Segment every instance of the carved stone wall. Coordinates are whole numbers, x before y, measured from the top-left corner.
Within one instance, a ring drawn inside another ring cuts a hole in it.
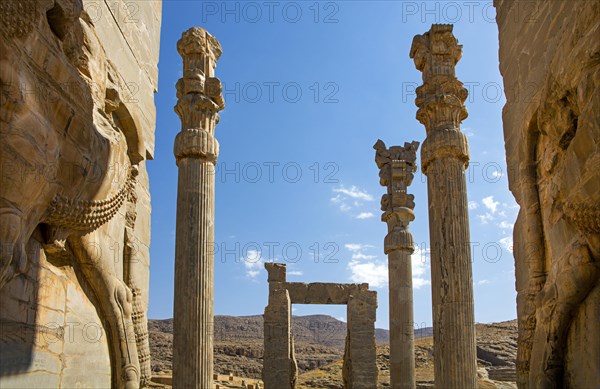
[[[150,225],[150,200],[146,161],[152,159],[154,147],[155,110],[153,95],[156,91],[161,12],[161,1],[21,0],[0,2],[0,240],[0,387],[116,387],[135,388],[144,386],[150,375],[146,315],[148,300]]]
[[[510,189],[521,207],[514,229],[514,248],[519,329],[517,367],[519,388],[600,388],[600,235],[600,39],[600,3],[593,1],[540,1],[526,2],[495,0],[500,44],[500,69],[503,76],[507,100],[503,113],[504,131]]]

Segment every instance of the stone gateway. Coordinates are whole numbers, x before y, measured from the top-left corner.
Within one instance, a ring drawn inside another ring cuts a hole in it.
[[[266,263],[264,267],[268,270],[269,293],[269,302],[264,314],[264,341],[263,378],[265,389],[296,389],[297,368],[291,331],[291,304],[345,304],[348,308],[347,318],[348,332],[344,356],[343,373],[344,387],[348,389],[376,389],[378,372],[376,364],[375,324],[377,304],[377,292],[368,290],[368,284],[302,283],[286,283],[286,264]]]

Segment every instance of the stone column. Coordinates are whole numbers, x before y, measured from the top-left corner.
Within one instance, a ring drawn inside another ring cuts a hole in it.
[[[344,388],[351,389],[376,389],[378,380],[378,371],[376,362],[377,356],[376,348],[375,329],[377,302],[377,292],[374,291],[364,290],[349,296],[347,310],[347,325],[348,331],[344,356],[343,373]]]
[[[414,37],[410,53],[418,70],[422,71],[424,84],[417,89],[417,118],[426,128],[427,136],[422,146],[421,157],[422,170],[428,179],[429,222],[430,226],[435,378],[435,388],[454,389],[476,389],[477,381],[472,272],[465,170],[468,166],[469,152],[467,138],[460,130],[460,123],[468,116],[464,103],[468,93],[455,75],[455,65],[461,57],[462,47],[452,33],[452,25],[433,25],[429,32]]]
[[[387,194],[383,195],[381,200],[382,220],[388,224],[388,232],[384,241],[384,251],[388,255],[389,287],[390,363],[390,388],[395,389],[415,389],[415,375],[413,306],[412,270],[411,257],[414,251],[413,237],[409,230],[409,222],[414,220],[414,195],[407,193],[407,188],[412,182],[416,168],[416,152],[419,146],[419,142],[405,143],[404,147],[398,146],[393,146],[388,149],[382,141],[378,140],[374,147],[376,151],[376,162],[380,172],[380,185],[387,187]]]
[[[219,147],[214,135],[215,127],[219,119],[218,113],[224,106],[220,81],[213,76],[216,62],[221,54],[221,48],[217,40],[201,28],[192,28],[184,33],[176,46],[183,59],[183,78],[176,83],[178,100],[175,110],[182,122],[181,131],[175,139],[174,152],[179,170],[178,185],[176,232],[173,371],[173,387],[181,389],[205,389],[213,387],[213,346],[214,222],[214,173]]]
[[[291,303],[288,291],[285,287],[286,279],[286,268],[285,264],[266,263],[264,267],[268,270],[269,292],[269,301],[264,313],[264,349],[262,378],[266,389],[292,389],[296,387],[297,370],[294,352],[291,330]]]

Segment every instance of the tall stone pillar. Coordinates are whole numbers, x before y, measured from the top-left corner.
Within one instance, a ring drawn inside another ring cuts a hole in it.
[[[472,270],[465,170],[468,166],[469,152],[467,138],[460,130],[460,123],[468,116],[464,103],[468,93],[455,75],[455,66],[462,54],[462,47],[452,33],[452,25],[434,25],[429,32],[414,37],[410,53],[418,70],[422,72],[424,84],[417,88],[417,118],[426,128],[427,136],[422,146],[421,157],[422,170],[428,179],[429,222],[430,228],[434,346],[435,388],[454,389],[475,389],[477,381]]]
[[[176,232],[173,369],[173,387],[181,389],[205,389],[213,387],[213,315],[214,257],[214,171],[219,149],[214,133],[219,117],[218,113],[224,106],[220,81],[213,76],[216,62],[221,54],[221,47],[215,38],[201,28],[192,28],[184,33],[176,46],[183,59],[183,78],[176,83],[178,100],[175,110],[182,122],[181,131],[175,139],[174,152],[179,170],[178,185]]]
[[[376,362],[377,358],[375,332],[375,327],[377,303],[377,291],[363,290],[356,292],[349,296],[347,307],[347,325],[348,331],[344,356],[342,376],[343,376],[344,388],[351,389],[376,389],[378,380],[378,371]]]
[[[289,293],[285,286],[286,282],[286,268],[285,264],[266,263],[265,267],[268,273],[269,291],[268,305],[265,309],[264,316],[264,350],[262,378],[266,389],[292,389],[296,388],[297,368],[294,352],[293,341],[291,331],[291,302]]]
[[[398,146],[393,146],[387,149],[383,141],[378,140],[374,147],[376,154],[375,160],[380,171],[380,185],[387,187],[387,194],[383,195],[381,200],[382,220],[388,224],[388,232],[384,241],[384,250],[388,257],[389,283],[389,317],[390,339],[390,388],[395,389],[415,389],[414,333],[413,312],[413,299],[411,255],[414,251],[413,237],[409,230],[409,222],[414,220],[414,195],[407,193],[407,188],[412,182],[416,168],[416,152],[419,146],[419,142],[405,143],[404,147]]]

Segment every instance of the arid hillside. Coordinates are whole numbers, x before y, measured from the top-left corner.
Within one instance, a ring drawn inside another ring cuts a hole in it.
[[[341,368],[347,324],[327,315],[293,316],[293,328],[296,354],[299,370],[299,388],[342,388]],[[216,316],[215,321],[215,371],[221,374],[228,374],[232,372],[235,376],[260,379],[262,366],[263,338],[263,323],[262,316],[235,317],[231,316]],[[477,351],[481,389],[504,389],[515,388],[515,366],[517,330],[516,320],[506,322],[477,325]],[[149,320],[149,329],[153,371],[170,373],[172,360],[172,342],[173,320]],[[415,351],[418,388],[433,388],[433,353],[431,328],[423,328],[416,331]],[[376,338],[378,345],[378,353],[379,383],[381,388],[389,387],[389,331],[382,329],[376,329]]]

